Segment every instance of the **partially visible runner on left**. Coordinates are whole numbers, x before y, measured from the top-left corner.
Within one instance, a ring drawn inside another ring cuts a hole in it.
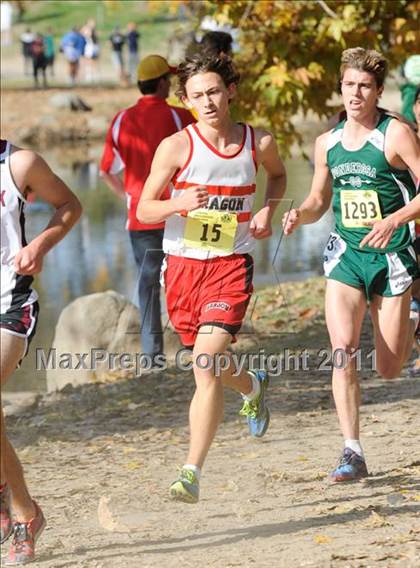
[[[44,160],[33,151],[17,148],[6,140],[0,140],[1,190],[1,291],[0,330],[1,335],[0,352],[1,356],[0,373],[2,386],[6,383],[28,351],[29,344],[35,333],[39,310],[37,292],[32,288],[33,276],[41,271],[44,257],[52,247],[58,243],[79,219],[82,209],[77,198],[59,177],[54,174]],[[35,542],[47,523],[38,504],[31,498],[24,479],[22,467],[16,453],[6,435],[4,417],[1,408],[1,467],[0,490],[0,541],[2,545],[11,535],[12,539],[7,556],[1,560],[8,566],[25,564],[35,559]],[[25,219],[24,210],[28,193],[33,193],[43,201],[53,206],[55,210],[46,228],[28,244],[25,237]]]

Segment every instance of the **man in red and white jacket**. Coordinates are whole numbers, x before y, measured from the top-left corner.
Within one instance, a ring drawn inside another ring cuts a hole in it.
[[[135,105],[118,113],[113,120],[108,132],[100,168],[102,177],[109,187],[120,197],[127,200],[128,216],[126,227],[129,233],[136,263],[139,271],[138,288],[138,297],[141,320],[140,324],[142,353],[151,357],[153,362],[157,362],[156,356],[163,353],[163,338],[160,311],[160,298],[159,275],[163,257],[162,246],[164,223],[146,224],[139,222],[136,216],[136,210],[146,180],[150,172],[151,165],[156,149],[163,139],[175,133],[194,121],[192,114],[185,109],[171,106],[166,103],[170,88],[170,76],[177,70],[170,66],[164,58],[158,55],[149,55],[141,61],[138,68],[138,86],[142,96]],[[168,190],[160,197],[166,200],[169,196]],[[124,171],[123,180],[119,174]]]

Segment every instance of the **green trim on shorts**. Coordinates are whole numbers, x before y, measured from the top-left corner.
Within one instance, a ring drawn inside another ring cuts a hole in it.
[[[337,233],[331,233],[324,251],[324,272],[326,277],[363,290],[369,301],[375,295],[386,297],[398,296],[405,292],[419,275],[419,270],[415,253],[412,246],[397,252],[373,252],[351,248]]]

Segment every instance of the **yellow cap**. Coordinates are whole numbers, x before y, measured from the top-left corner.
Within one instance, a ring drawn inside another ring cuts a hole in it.
[[[166,59],[158,55],[150,55],[146,57],[139,63],[137,71],[137,76],[139,81],[146,81],[158,78],[168,73],[176,73],[176,68],[169,65]]]

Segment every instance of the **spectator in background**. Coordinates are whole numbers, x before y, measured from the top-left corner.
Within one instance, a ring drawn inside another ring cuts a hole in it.
[[[190,112],[183,108],[169,106],[166,101],[169,95],[171,75],[176,71],[164,58],[158,55],[149,55],[142,60],[138,67],[138,86],[142,96],[134,106],[120,111],[113,120],[108,131],[100,168],[102,177],[111,190],[122,199],[127,199],[128,217],[126,227],[128,231],[139,275],[138,286],[138,298],[141,320],[141,345],[142,353],[150,357],[154,365],[158,365],[163,353],[163,336],[161,319],[159,274],[163,257],[162,244],[164,223],[148,224],[140,223],[136,216],[137,206],[146,180],[148,176],[155,151],[162,140],[180,130],[195,120]],[[124,180],[119,176],[124,171]],[[164,197],[170,197],[167,191]]]
[[[36,34],[36,35],[31,45],[31,49],[33,66],[33,72],[34,84],[37,89],[39,86],[38,74],[40,70],[43,78],[43,85],[46,89],[47,85],[46,73],[47,61],[45,54],[45,50],[44,39],[41,34]]]
[[[31,75],[32,59],[32,49],[31,51],[32,43],[35,38],[35,34],[31,32],[30,28],[27,28],[24,33],[20,35],[20,40],[22,48],[22,53],[24,64],[24,75]]]
[[[127,27],[128,31],[127,35],[128,51],[128,70],[129,76],[131,83],[135,83],[137,79],[137,68],[139,61],[139,42],[140,34],[137,30],[137,23],[130,22]]]
[[[113,62],[116,68],[121,82],[125,82],[126,78],[125,74],[123,52],[123,48],[126,41],[126,37],[120,31],[119,26],[115,26],[114,30],[109,39],[111,43],[112,55]]]
[[[420,139],[420,85],[418,85],[416,90],[415,95],[413,106],[413,116],[414,114],[417,130],[417,134]]]
[[[7,46],[12,44],[12,30],[13,10],[11,2],[1,1],[0,6],[0,16],[1,46]]]
[[[203,37],[199,45],[201,50],[210,55],[223,55],[231,56],[233,48],[232,47],[233,42],[233,38],[231,34],[226,32],[220,31],[208,31]]]
[[[72,86],[76,83],[77,74],[79,70],[80,60],[84,52],[86,41],[76,26],[72,30],[64,35],[61,41],[61,49],[69,65],[69,80]]]
[[[416,123],[413,107],[415,103],[416,90],[420,84],[420,55],[411,55],[406,61],[402,69],[402,74],[405,81],[400,87],[402,102],[402,108],[401,113],[409,120]]]
[[[54,72],[55,50],[53,32],[51,27],[47,27],[47,34],[44,35],[44,46],[46,62],[46,66],[50,68],[50,74],[52,78],[54,76]]]
[[[186,50],[186,56],[190,57],[197,53],[204,53],[207,55],[223,55],[231,56],[233,49],[233,38],[230,33],[222,31],[207,31],[199,42],[193,37]]]
[[[413,322],[415,329],[414,346],[417,356],[413,366],[408,370],[411,377],[420,377],[420,278],[414,281],[412,288],[412,298],[410,306],[410,318]],[[416,88],[414,103],[412,109],[415,120],[418,138],[420,139],[420,85]],[[417,261],[420,267],[420,219],[415,219],[415,229],[416,237],[414,241],[413,246],[417,256]],[[420,190],[420,180],[417,180],[417,194]]]
[[[84,37],[86,42],[84,51],[85,63],[85,78],[87,82],[98,82],[98,77],[97,62],[100,53],[100,49],[98,35],[96,31],[96,20],[90,19],[82,29],[81,32]]]

